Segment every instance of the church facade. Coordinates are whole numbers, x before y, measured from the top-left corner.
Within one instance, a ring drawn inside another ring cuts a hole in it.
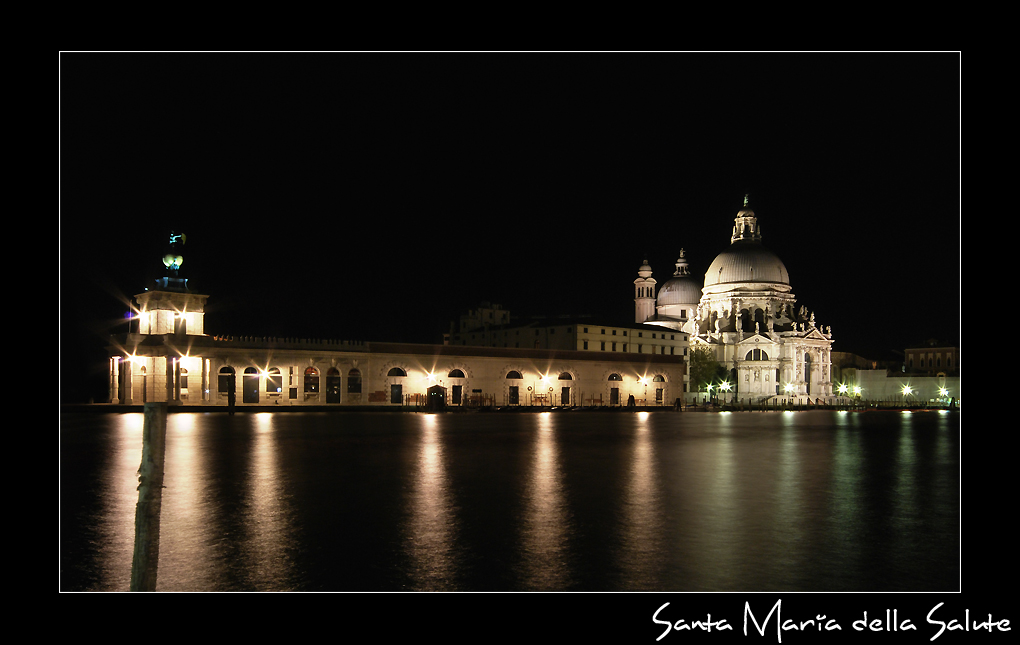
[[[757,217],[745,198],[744,207],[735,216],[730,247],[715,258],[700,285],[690,273],[682,250],[673,276],[655,292],[655,281],[647,261],[640,267],[635,285],[635,321],[667,327],[689,333],[691,351],[706,350],[730,372],[731,398],[756,403],[776,397],[790,399],[802,403],[831,399],[833,395],[831,360],[832,335],[830,328],[822,326],[805,306],[798,306],[785,264],[764,246]]]

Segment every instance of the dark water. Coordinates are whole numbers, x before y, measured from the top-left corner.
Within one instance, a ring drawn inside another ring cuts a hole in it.
[[[839,591],[952,591],[960,588],[959,414],[809,411],[766,413],[602,413],[564,412],[537,414],[295,413],[273,414],[174,413],[169,416],[157,589],[168,591],[468,590]],[[128,590],[130,580],[137,470],[141,459],[141,414],[62,414],[61,419],[60,590]]]

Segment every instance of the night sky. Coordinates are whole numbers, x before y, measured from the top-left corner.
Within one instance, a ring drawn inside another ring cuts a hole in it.
[[[930,338],[956,345],[960,327],[960,58],[958,53],[877,54],[497,53],[430,54],[68,53],[60,55],[60,224],[62,401],[105,397],[105,338],[124,330],[125,301],[165,273],[160,258],[171,231],[186,233],[183,273],[194,291],[210,295],[205,322],[209,334],[435,342],[463,310],[489,300],[517,314],[588,314],[611,321],[633,321],[633,280],[646,257],[660,283],[671,277],[681,247],[700,280],[716,255],[727,248],[735,214],[748,192],[767,246],[784,261],[797,299],[834,331],[834,349],[881,360]]]

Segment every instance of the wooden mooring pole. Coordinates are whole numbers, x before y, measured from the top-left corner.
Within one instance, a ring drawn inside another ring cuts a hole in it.
[[[165,402],[144,404],[143,446],[141,463],[138,473],[139,484],[137,489],[139,496],[136,508],[135,539],[130,587],[130,591],[155,591],[158,565],[161,500],[164,476],[164,465],[167,407]]]

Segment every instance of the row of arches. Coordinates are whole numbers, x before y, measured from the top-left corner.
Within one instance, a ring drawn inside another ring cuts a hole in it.
[[[261,391],[270,396],[282,396],[284,392],[284,375],[280,367],[271,367],[265,370],[250,365],[242,371],[242,402],[247,403],[259,403]],[[334,366],[325,371],[325,389],[328,402],[340,402],[341,372]],[[232,395],[236,387],[236,371],[231,365],[219,368],[217,383],[217,389],[220,394]],[[319,394],[322,386],[319,368],[309,367],[304,370],[302,391],[307,395]],[[362,380],[361,372],[357,368],[347,371],[347,394],[361,394]],[[291,388],[290,397],[295,398],[297,388]],[[264,386],[260,388],[260,382],[264,376]],[[292,380],[286,385],[292,385]]]

